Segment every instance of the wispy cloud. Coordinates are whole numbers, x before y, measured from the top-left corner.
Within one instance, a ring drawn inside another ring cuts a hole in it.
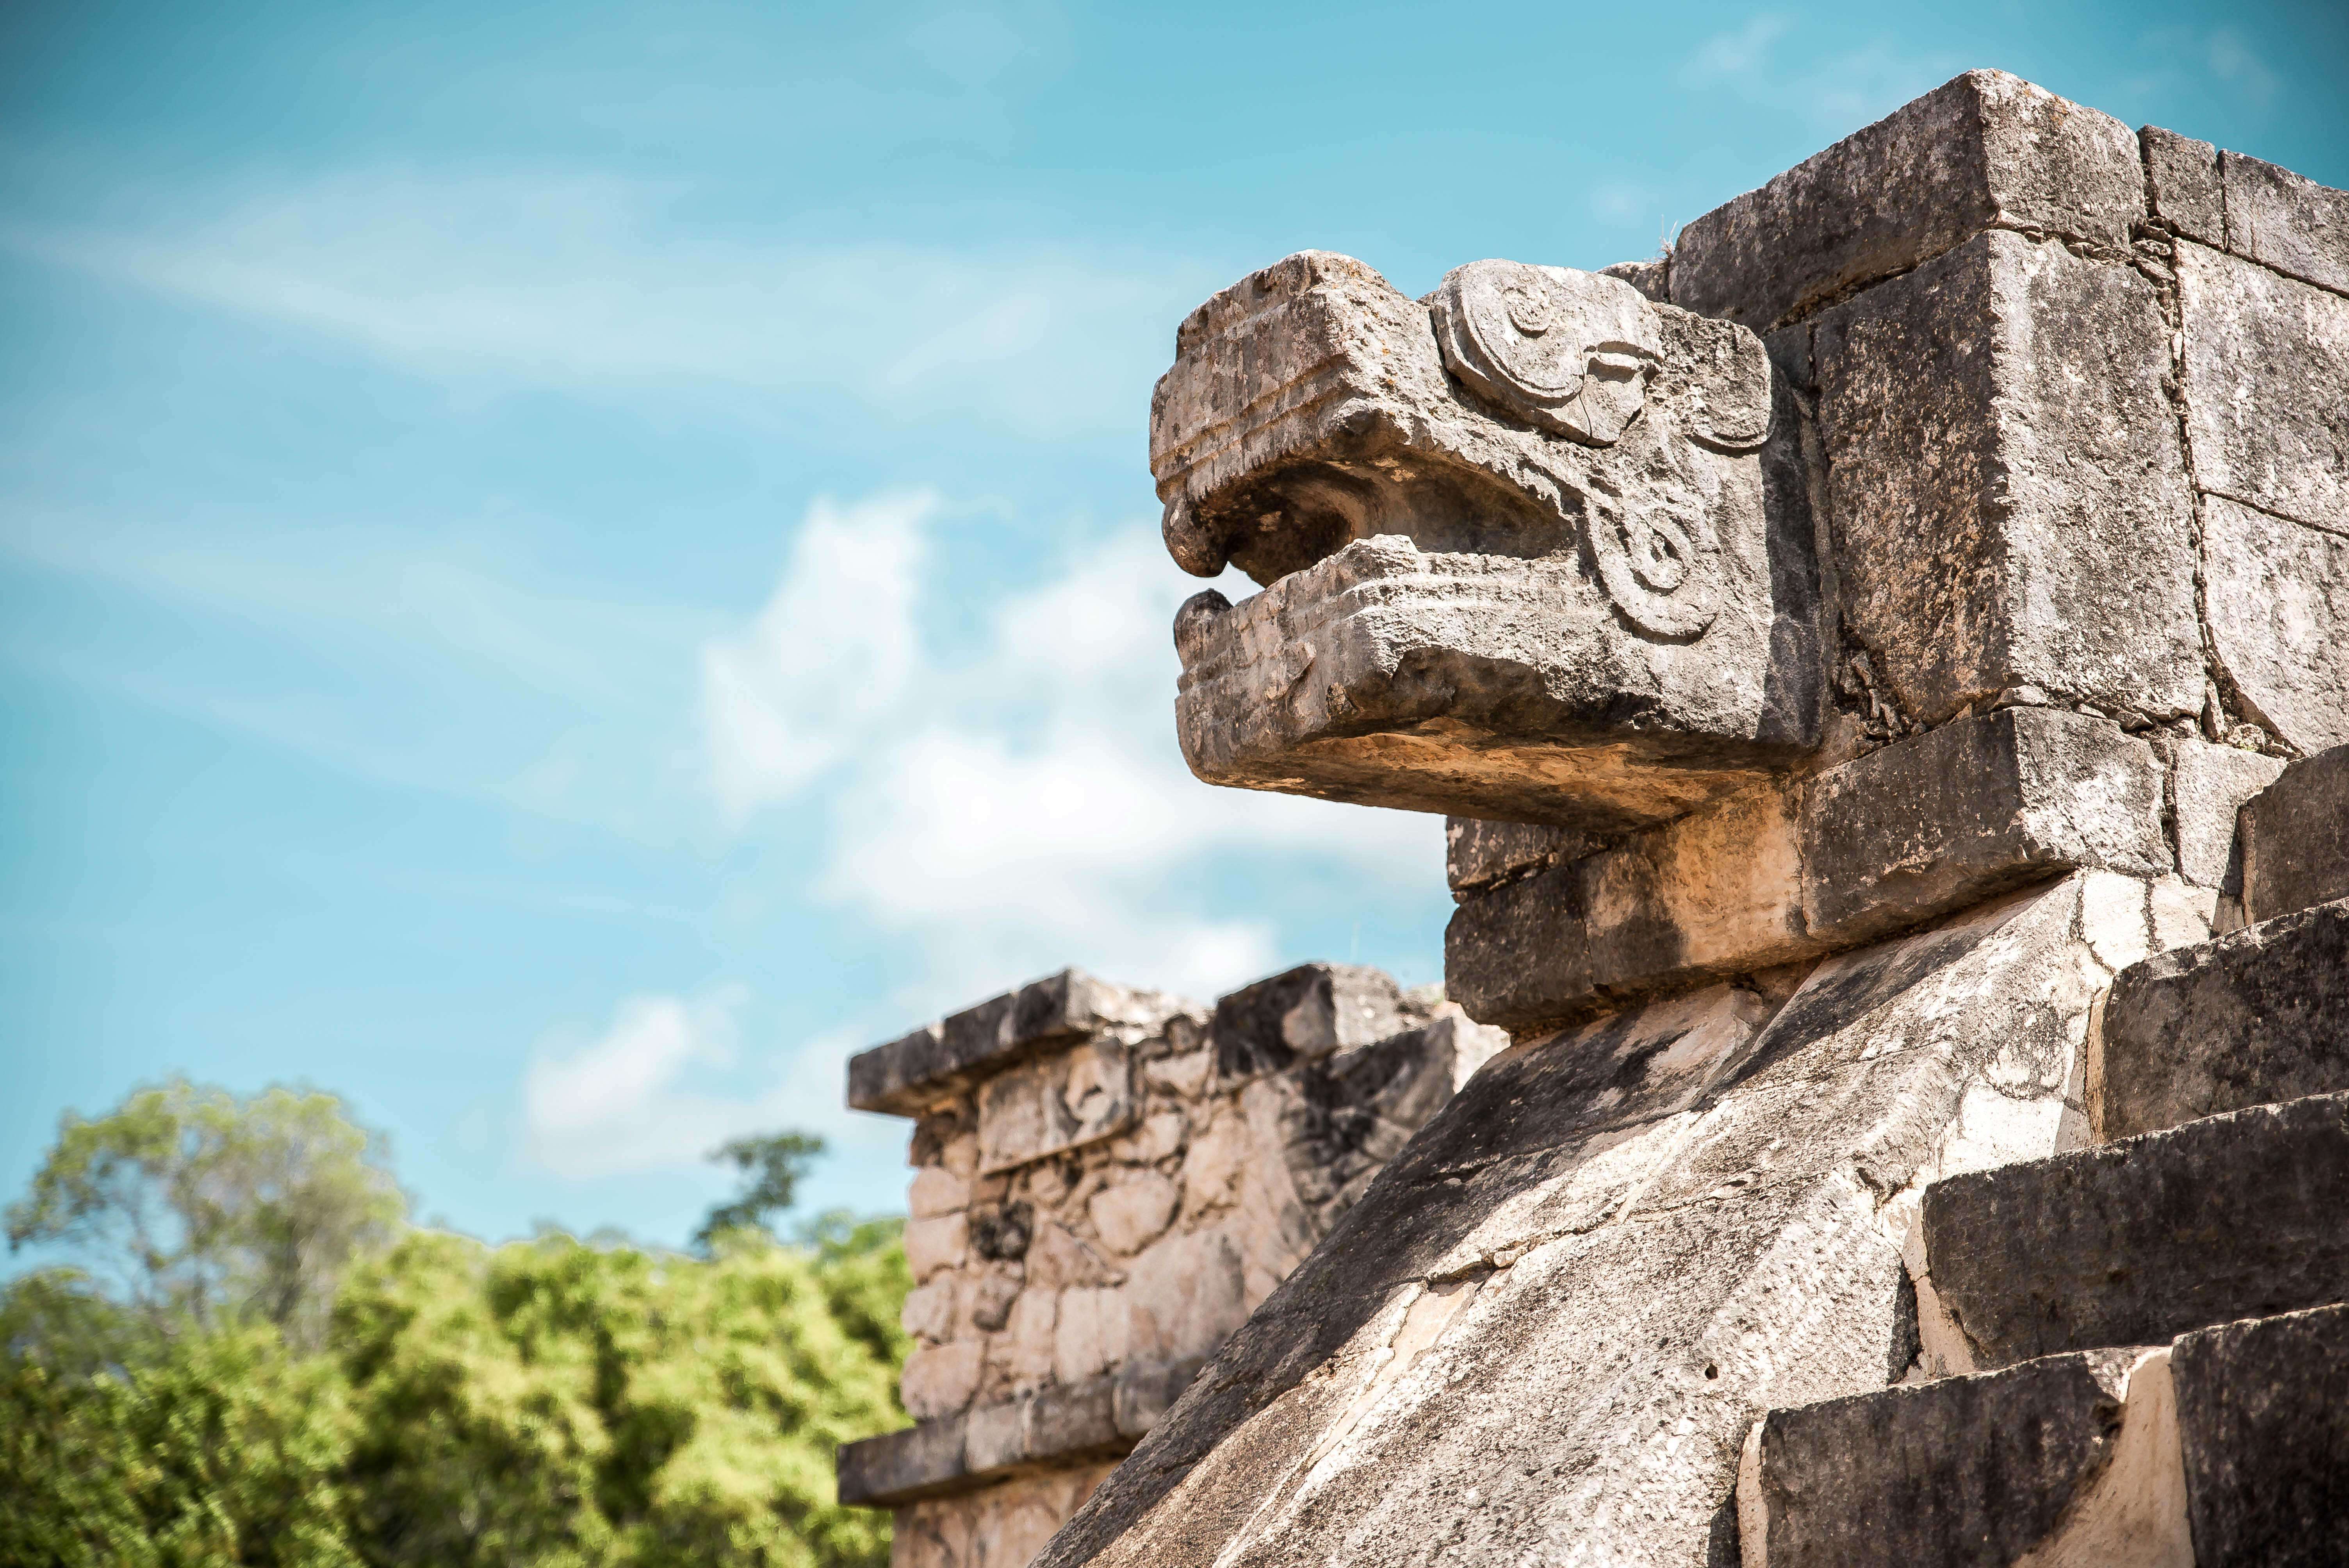
[[[1426,887],[1438,873],[1442,835],[1433,819],[1204,787],[1187,773],[1172,737],[1172,612],[1193,586],[1173,570],[1146,524],[1122,530],[993,607],[972,645],[948,649],[922,633],[947,592],[920,542],[946,515],[934,498],[895,498],[852,508],[817,507],[767,607],[750,627],[712,640],[705,650],[703,718],[714,789],[729,812],[793,803],[824,810],[833,833],[817,894],[921,945],[930,955],[926,994],[962,1002],[1029,974],[1073,961],[1123,978],[1207,995],[1263,972],[1278,951],[1270,920],[1198,913],[1170,890],[1195,883],[1217,856],[1244,855],[1258,864],[1335,866],[1368,887]],[[855,629],[836,646],[823,642],[824,626],[853,613]]]
[[[723,238],[673,215],[690,191],[580,177],[436,176],[397,170],[347,174],[305,188],[253,194],[217,215],[134,232],[19,221],[0,231],[8,250],[326,335],[428,375],[576,387],[656,384],[846,394],[885,419],[961,414],[1026,435],[1050,436],[1132,425],[1165,353],[1173,322],[1221,280],[1219,268],[1164,254],[1066,244],[926,246],[866,239],[822,243],[762,232]]]
[[[1843,134],[1878,119],[1966,67],[1964,60],[1939,52],[1918,55],[1880,37],[1851,49],[1823,48],[1802,40],[1795,21],[1782,13],[1765,12],[1701,41],[1680,67],[1679,84],[1691,90],[1727,90],[1751,103],[1800,116],[1825,134]]]
[[[837,1153],[885,1154],[902,1143],[902,1125],[847,1110],[840,1096],[845,1060],[863,1043],[842,1034],[822,1035],[781,1056],[745,1048],[754,1004],[747,987],[729,985],[698,995],[637,995],[622,999],[601,1030],[584,1039],[574,1031],[557,1031],[537,1047],[526,1069],[523,1099],[524,1151],[531,1162],[557,1175],[578,1180],[701,1167],[714,1150],[730,1139],[786,1126],[824,1136]],[[741,1073],[729,1073],[747,1056],[760,1058]]]

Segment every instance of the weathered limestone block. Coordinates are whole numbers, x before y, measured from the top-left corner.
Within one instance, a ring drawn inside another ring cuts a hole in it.
[[[2179,243],[2176,261],[2184,341],[2183,385],[2195,477],[2201,489],[2312,527],[2349,533],[2349,299],[2198,244]]]
[[[2227,225],[2226,249],[2272,269],[2340,293],[2349,294],[2349,192],[2324,187],[2276,165],[2230,151],[2221,153]]]
[[[2211,1328],[2179,1339],[2171,1354],[2191,1533],[2199,1563],[2259,1563],[2272,1568],[2313,1568],[2349,1562],[2349,1307],[2331,1307]]]
[[[2181,234],[2221,249],[2226,245],[2226,213],[2219,150],[2212,145],[2160,128],[2146,126],[2139,134],[2145,166],[2148,211]]]
[[[1825,949],[1810,939],[1803,919],[1801,868],[1794,793],[1764,786],[1630,841],[1461,901],[1445,932],[1447,992],[1475,1018],[1521,1033],[1586,1016],[1596,1010],[1815,955]]]
[[[1398,807],[1609,830],[1668,819],[1814,746],[1821,696],[1816,573],[1794,410],[1775,401],[1768,356],[1752,333],[1648,301],[1620,280],[1559,268],[1484,261],[1455,270],[1426,302],[1413,302],[1350,258],[1308,252],[1250,276],[1193,313],[1153,404],[1152,459],[1177,562],[1210,576],[1229,559],[1268,587],[1237,608],[1211,591],[1178,615],[1178,732],[1192,769],[1208,781]]]
[[[2109,977],[2082,930],[2093,873],[2001,903],[1935,930],[1824,962],[1782,1006],[1727,986],[1652,1004],[1495,1057],[1413,1139],[1306,1263],[1262,1305],[1044,1555],[1046,1564],[1553,1563],[1697,1563],[1735,1550],[1731,1493],[1741,1443],[1764,1407],[1880,1387],[1915,1358],[1914,1329],[1901,1313],[1899,1246],[1918,1185],[1937,1174],[2059,1147],[2067,1079],[2092,999]]]
[[[2087,1055],[2086,1085],[2091,1127],[2099,1142],[2117,1140],[2251,1106],[2349,1089],[2349,900],[2322,905],[2241,929],[2216,940],[2157,954],[2121,972],[2104,1007]]]
[[[1454,816],[1446,820],[1447,882],[1456,900],[1554,865],[1584,858],[1604,841],[1587,834],[1550,825],[1485,820]]]
[[[1674,304],[1766,331],[1877,281],[1914,268],[1988,228],[2034,230],[2116,251],[2125,249],[2145,202],[2137,138],[2121,123],[2002,72],[1980,70],[1966,73],[1682,229],[1672,253],[1669,284]]]
[[[973,1340],[916,1348],[909,1355],[901,1377],[900,1398],[907,1411],[918,1421],[954,1415],[967,1407],[978,1390],[985,1362],[985,1347]]]
[[[2172,408],[2164,391],[2170,335],[2152,284],[2132,268],[2082,260],[2060,244],[1993,230],[1821,315],[1812,334],[1835,559],[1844,582],[1844,622],[1874,656],[1905,710],[1929,725],[2026,685],[2064,699],[2160,717],[2193,714],[2202,705],[2203,675],[2195,610],[2192,504]]]
[[[2243,866],[2242,904],[2247,920],[2263,921],[2349,895],[2349,746],[2335,748],[2288,766],[2269,787],[2245,802],[2240,816]]]
[[[1809,928],[1847,941],[1871,929],[1892,929],[2070,867],[2099,867],[2145,878],[2168,872],[2171,860],[2160,823],[2164,778],[2152,748],[2108,722],[2049,709],[2012,708],[1961,720],[1823,773],[1812,783],[1802,820],[1806,916]]]
[[[2051,1158],[1944,1179],[1924,1191],[1920,1222],[1933,1293],[1967,1339],[1976,1367],[1992,1368],[2063,1351],[2151,1343],[2230,1318],[2290,1312],[2349,1297],[2349,1094],[2332,1094],[2251,1109]]]
[[[2108,721],[2056,710],[2020,708],[1963,719],[1870,753],[1792,789],[1764,787],[1587,856],[1462,900],[1446,930],[1446,986],[1471,1016],[1522,1034],[1642,998],[1808,959],[1943,916],[2013,888],[2083,867],[2158,877],[2170,863],[2160,822],[2164,779],[2155,752]]]
[[[1288,1068],[1297,1062],[1363,1047],[1395,1035],[1413,1023],[1400,988],[1383,973],[1369,966],[1308,964],[1249,985],[1217,1000],[1213,1031],[1217,1075],[1226,1083]]]
[[[1032,1546],[1048,1504],[1072,1510],[1081,1492],[1020,1491],[1039,1470],[1097,1475],[1097,1461],[1130,1449],[1166,1410],[1200,1365],[1347,1210],[1381,1166],[1506,1038],[1371,968],[1309,964],[1240,989],[1211,1009],[1081,978],[1086,1028],[1070,1034],[1067,1010],[1051,1013],[1046,1033],[1004,1022],[1030,986],[859,1058],[851,1084],[881,1084],[888,1104],[919,1106],[907,1252],[919,1279],[903,1319],[916,1340],[901,1390],[919,1426],[843,1449],[839,1474],[844,1501],[900,1507],[900,1537],[1000,1568],[1006,1541]],[[941,1053],[939,1040],[976,1033],[992,1047]]]
[[[2240,699],[2265,727],[2305,753],[2349,744],[2349,534],[2312,528],[2213,495],[2205,501],[2206,599],[2210,636],[2220,667]]]
[[[2178,872],[2187,882],[2240,897],[2241,878],[2236,852],[2239,813],[2244,803],[2273,783],[2285,766],[2280,758],[2189,738],[2170,741],[2171,766],[2168,798]],[[2343,863],[2349,868],[2349,847],[2344,847]]]
[[[2033,1562],[2137,1568],[2194,1568],[2168,1348],[2085,1352],[2041,1358],[1996,1373],[1894,1388],[1770,1413],[1756,1429],[1740,1480],[1739,1509],[1743,1568],[1956,1568]]]
[[[1123,1042],[1105,1039],[1009,1069],[984,1082],[978,1094],[980,1171],[988,1175],[1123,1132],[1139,1118],[1140,1102],[1135,1094],[1130,1057]]]
[[[1107,1461],[1018,1478],[971,1497],[921,1503],[899,1511],[892,1547],[891,1568],[1016,1568],[1034,1559],[1053,1533],[1112,1467]]]
[[[1986,1375],[1957,1377],[1769,1414],[1750,1439],[1738,1489],[1744,1568],[1875,1568],[1878,1564],[2035,1563],[2045,1568],[2192,1568],[2221,1563],[2330,1564],[2349,1559],[2349,1513],[2342,1506],[2349,1475],[2349,1308],[2337,1305],[2199,1329],[2164,1346],[2061,1354]]]
[[[1072,968],[999,996],[890,1043],[859,1054],[850,1061],[848,1099],[854,1109],[911,1115],[975,1080],[974,1075],[997,1073],[1015,1061],[1122,1025],[1152,1025],[1164,1017],[1168,999],[1155,994],[1106,985]]]

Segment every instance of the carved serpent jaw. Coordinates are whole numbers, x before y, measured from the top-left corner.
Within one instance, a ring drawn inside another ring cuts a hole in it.
[[[1210,780],[1423,809],[1619,826],[1678,814],[1712,791],[1701,776],[1780,766],[1813,741],[1816,679],[1786,665],[1815,649],[1810,602],[1785,605],[1789,551],[1809,581],[1807,521],[1774,531],[1763,471],[1775,421],[1772,373],[1759,340],[1743,328],[1651,303],[1619,279],[1495,260],[1456,268],[1426,300],[1413,302],[1351,258],[1305,252],[1240,282],[1192,314],[1153,403],[1152,454],[1171,555],[1201,576],[1235,563],[1268,591],[1234,614],[1219,594],[1194,600],[1177,628],[1186,671],[1178,709],[1186,757]],[[1513,795],[1500,781],[1500,754],[1552,784]]]

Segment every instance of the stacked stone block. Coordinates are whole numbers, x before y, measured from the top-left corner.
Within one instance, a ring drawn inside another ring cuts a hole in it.
[[[1738,1485],[1744,1568],[1853,1568],[1878,1563],[2295,1566],[2349,1562],[2349,898],[2299,907],[2278,889],[2262,919],[2228,935],[2157,954],[2126,968],[2095,1010],[2085,1075],[2092,1149],[1946,1179],[1927,1189],[1905,1251],[1917,1324],[1916,1357],[1894,1388],[1771,1412],[1749,1436]],[[2349,886],[2349,822],[2336,798],[2346,747],[2293,765],[2240,811],[2240,855],[2290,864],[2300,897]]]
[[[1405,994],[1376,969],[1316,964],[1269,977],[1206,1006],[1064,971],[857,1057],[850,1067],[851,1104],[914,1119],[906,1254],[916,1280],[903,1319],[915,1342],[900,1390],[916,1427],[843,1449],[842,1500],[897,1508],[895,1562],[922,1568],[1015,1568],[1028,1561],[1184,1390],[1200,1366],[1328,1231],[1379,1168],[1506,1037],[1475,1025],[1430,994]]]
[[[2349,868],[2298,843],[2339,841],[2341,786],[2329,758],[2285,766],[2342,741],[2349,644],[2334,629],[2349,572],[2341,480],[2345,196],[1975,71],[1692,225],[1663,261],[1593,274],[1479,262],[1414,303],[1350,259],[1309,253],[1244,280],[1186,322],[1153,418],[1169,549],[1188,570],[1237,562],[1268,586],[1240,606],[1202,593],[1177,616],[1178,735],[1202,779],[1452,816],[1447,993],[1516,1045],[1432,1116],[1052,1542],[1045,1563],[1162,1564],[1879,1562],[1934,1541],[1965,1562],[2165,1562],[2189,1513],[2187,1561],[2321,1561],[2338,1542],[2302,1522],[2349,1462],[2318,1440],[2302,1468],[2258,1462],[2259,1444],[2310,1426],[2342,1364],[2332,1265],[2349,1204],[2261,1204],[2261,1180],[2326,1161],[2333,1059],[2322,1027],[2332,917],[2280,906]],[[2162,1205],[2066,1207],[2091,1172],[2125,1167],[2165,1191],[2215,1192],[2205,1224],[2308,1265],[2288,1290],[2165,1223]],[[1971,1432],[2003,1501],[1903,1537],[1897,1527]],[[2023,1334],[1992,1361],[1963,1325],[2007,1291],[2018,1323],[2090,1322],[2094,1303],[2187,1301],[2079,1337]],[[2162,1006],[2204,1042],[2176,1061],[2132,1057]],[[2020,1408],[2046,1440],[2009,1460],[1982,1433]],[[2152,1473],[2178,1505],[2149,1537],[2137,1499]],[[1968,1228],[2009,1179],[2037,1195]],[[1872,1473],[1889,1490],[1837,1494],[1818,1477]],[[2298,812],[2291,837],[2246,826]],[[2299,1359],[2295,1387],[2260,1370]]]

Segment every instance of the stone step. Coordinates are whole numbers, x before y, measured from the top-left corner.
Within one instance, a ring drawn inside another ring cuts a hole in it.
[[[2245,920],[2259,922],[2349,895],[2349,746],[2341,746],[2290,764],[2271,784],[2246,802],[2239,814],[2238,833],[2242,859],[2241,901]]]
[[[2063,1352],[2151,1344],[2215,1323],[2283,1313],[2349,1299],[2349,1092],[2260,1106],[2071,1153],[1947,1178],[1925,1190],[1918,1229],[1922,1258],[1912,1257],[1927,1362],[1952,1371],[1987,1370]]]
[[[1875,1568],[1878,1565],[2063,1568],[2203,1568],[2253,1563],[2273,1568],[2349,1563],[2349,1306],[2335,1305],[2202,1328],[2165,1345],[2064,1353],[2006,1368],[1770,1412],[1748,1437],[1737,1490],[1743,1568]]]
[[[2089,1037],[2086,1071],[2087,1110],[2093,1134],[2101,1143],[2249,1107],[2349,1089],[2349,898],[2250,925],[2222,937],[2156,954],[2119,973]]]

